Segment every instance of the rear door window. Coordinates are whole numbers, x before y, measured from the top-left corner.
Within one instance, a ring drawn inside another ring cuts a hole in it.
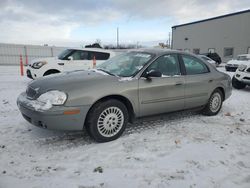
[[[89,54],[89,60],[92,60],[94,57],[95,55],[95,59],[98,60],[105,60],[109,59],[110,55],[109,53],[101,52],[97,52],[89,51],[90,56]]]
[[[203,62],[196,58],[188,55],[181,55],[182,57],[183,62],[186,69],[186,71],[187,75],[191,75],[207,73],[209,72],[209,69],[208,68]]]

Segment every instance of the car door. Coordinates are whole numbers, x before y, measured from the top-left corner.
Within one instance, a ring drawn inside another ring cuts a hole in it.
[[[66,61],[65,60],[64,67],[64,71],[81,70],[85,70],[89,68],[89,63],[88,61],[89,55],[88,51],[82,50],[75,50],[70,54],[69,54],[67,58],[70,60]]]
[[[184,77],[181,73],[178,58],[176,54],[169,54],[160,57],[151,64],[144,72],[147,72],[151,70],[156,70],[162,73],[162,77],[154,77],[147,79],[142,76],[139,80],[139,90],[138,88],[139,96],[139,100],[140,116],[144,116],[149,115],[174,111],[182,109],[184,106],[184,87],[185,89]]]
[[[182,62],[185,68],[186,73],[185,78],[185,108],[189,108],[201,106],[207,103],[208,100],[210,96],[209,95],[211,88],[212,88],[213,80],[212,76],[207,65],[196,57],[190,55],[182,54],[181,57]]]

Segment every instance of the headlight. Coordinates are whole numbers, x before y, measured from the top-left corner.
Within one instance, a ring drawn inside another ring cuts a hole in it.
[[[46,64],[48,63],[45,61],[40,61],[42,62],[37,62],[33,63],[32,67],[36,69],[38,69],[45,65]]]
[[[46,104],[59,105],[63,105],[65,102],[67,98],[67,96],[64,92],[56,90],[53,90],[49,91],[41,95],[40,96],[37,100],[38,101]]]
[[[247,65],[245,65],[241,64],[238,68],[238,70],[243,72],[247,67]]]

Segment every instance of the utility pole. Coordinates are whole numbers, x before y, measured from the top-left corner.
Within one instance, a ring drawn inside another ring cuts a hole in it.
[[[169,41],[168,39],[169,43],[169,45],[168,43],[169,48],[171,48],[170,45],[171,47],[170,37],[171,33],[169,31]]]
[[[117,27],[117,48],[119,48],[119,27]]]

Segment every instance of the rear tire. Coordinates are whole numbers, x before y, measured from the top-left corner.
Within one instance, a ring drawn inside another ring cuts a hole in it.
[[[129,116],[128,111],[125,105],[121,102],[117,100],[113,99],[112,99],[110,100],[109,100],[97,103],[92,107],[88,114],[85,126],[86,126],[87,131],[93,139],[97,142],[106,142],[114,140],[120,137],[124,131],[128,122]]]
[[[232,86],[236,89],[244,89],[246,86],[247,85],[239,81],[234,77],[232,79]]]
[[[215,89],[211,95],[208,101],[208,102],[205,107],[202,111],[203,114],[208,116],[212,116],[218,114],[218,113],[220,110],[222,106],[223,100],[223,95],[221,90],[219,89]]]

